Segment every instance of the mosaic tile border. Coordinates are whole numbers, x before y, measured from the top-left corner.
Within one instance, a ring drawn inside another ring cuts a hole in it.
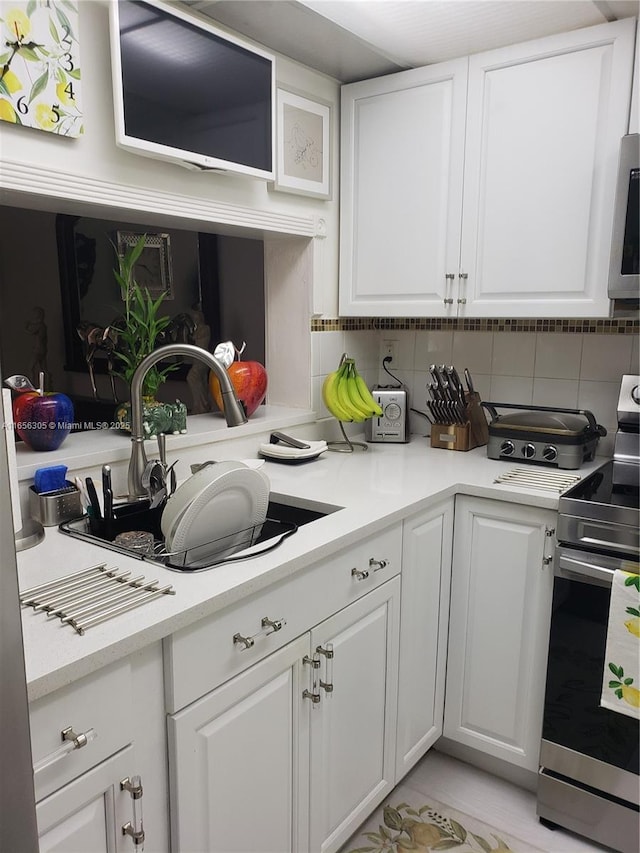
[[[618,335],[623,334],[636,335],[640,333],[640,319],[621,318],[617,319],[532,319],[483,318],[479,319],[421,318],[384,318],[352,317],[350,318],[312,318],[311,323],[311,332],[377,330],[477,331],[494,332],[535,332]]]

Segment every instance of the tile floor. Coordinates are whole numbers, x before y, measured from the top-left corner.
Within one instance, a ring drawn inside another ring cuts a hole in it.
[[[610,848],[603,847],[562,829],[551,830],[541,825],[536,815],[536,801],[535,794],[479,769],[432,749],[402,781],[402,785],[485,822],[496,828],[548,853],[610,853]],[[345,848],[354,846],[355,836]]]

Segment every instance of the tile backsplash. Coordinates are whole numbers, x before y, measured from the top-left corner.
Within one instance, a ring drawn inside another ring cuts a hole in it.
[[[393,383],[381,366],[384,341],[394,341],[395,359],[388,366],[391,372],[409,388],[411,408],[424,411],[427,398],[428,367],[432,364],[454,364],[461,375],[465,367],[471,371],[476,389],[485,401],[591,410],[608,435],[599,442],[598,454],[609,457],[613,450],[613,438],[617,428],[616,408],[622,374],[640,374],[639,336],[636,331],[619,334],[573,331],[535,331],[443,329],[349,329],[315,332],[312,336],[312,406],[320,416],[328,415],[321,398],[322,383],[327,373],[336,368],[344,351],[355,358],[359,370],[369,385]],[[411,413],[411,433],[427,435],[431,426],[423,416]]]

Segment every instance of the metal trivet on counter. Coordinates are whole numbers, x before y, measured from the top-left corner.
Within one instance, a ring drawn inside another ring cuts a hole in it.
[[[495,478],[494,483],[507,483],[511,485],[540,489],[546,489],[561,492],[581,479],[580,475],[557,471],[542,471],[531,468],[515,468]]]
[[[20,601],[23,606],[31,606],[36,611],[43,611],[50,617],[58,617],[63,624],[69,624],[78,634],[83,634],[87,629],[163,595],[174,595],[175,591],[170,584],[159,588],[157,580],[147,581],[142,574],[133,578],[130,571],[124,571],[114,567],[107,568],[106,563],[102,563],[20,592]]]

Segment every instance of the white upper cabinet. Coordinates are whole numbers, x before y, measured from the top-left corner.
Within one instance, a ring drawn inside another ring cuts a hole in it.
[[[464,316],[608,316],[607,282],[618,152],[621,137],[627,132],[633,63],[634,21],[630,19],[470,57],[467,119],[461,269],[469,275]]]
[[[467,59],[463,59],[342,87],[340,310],[341,315],[419,316],[425,314],[442,315],[447,285],[446,272],[458,268],[460,241],[463,176]]]
[[[343,315],[473,317],[609,316],[606,288],[619,140],[628,130],[636,19],[628,19],[479,54],[462,60],[343,87],[341,213],[340,310]]]

